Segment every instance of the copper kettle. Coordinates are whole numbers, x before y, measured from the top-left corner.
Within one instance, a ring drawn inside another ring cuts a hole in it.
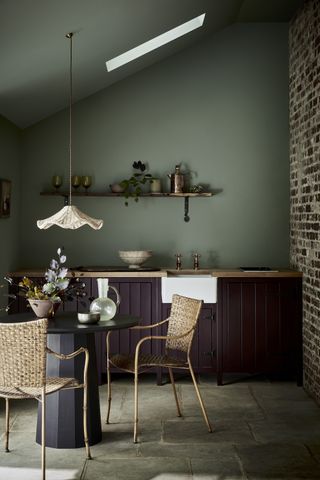
[[[183,191],[185,184],[185,175],[181,173],[180,169],[180,165],[176,165],[175,168],[175,172],[171,174],[167,174],[170,179],[171,183],[171,187],[170,189],[171,193],[183,193]]]

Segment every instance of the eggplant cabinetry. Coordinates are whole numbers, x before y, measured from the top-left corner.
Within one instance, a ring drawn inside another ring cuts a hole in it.
[[[191,353],[192,364],[196,372],[217,373],[217,384],[222,386],[224,373],[253,374],[280,374],[286,377],[295,377],[300,385],[302,374],[302,278],[293,276],[288,278],[282,277],[262,277],[258,278],[240,277],[235,278],[225,277],[218,278],[218,304],[204,304],[201,311]],[[110,284],[118,289],[121,299],[119,313],[130,314],[141,317],[143,324],[154,324],[169,316],[170,304],[161,304],[161,277],[113,277],[109,276]],[[150,335],[151,330],[137,331],[125,330],[111,333],[111,353],[134,353],[135,345],[141,336]],[[98,296],[96,277],[81,277],[81,281],[86,284],[86,296],[64,304],[63,309],[69,311],[88,311],[90,299]],[[105,352],[105,334],[96,334],[97,361],[99,378],[106,371]],[[164,346],[164,341],[144,342],[143,348],[145,353],[159,353]],[[26,311],[26,303],[25,298],[19,297],[11,309],[11,313]],[[164,328],[159,326],[152,334],[165,334]],[[158,370],[158,381],[162,378]],[[16,283],[20,279],[15,277]]]
[[[302,279],[298,277],[288,278],[246,278],[218,278],[217,349],[217,376],[218,384],[222,385],[224,373],[242,373],[257,374],[261,373],[281,375],[288,377],[296,377],[298,384],[302,382]]]

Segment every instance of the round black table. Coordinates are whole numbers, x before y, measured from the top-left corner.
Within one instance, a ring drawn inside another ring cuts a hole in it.
[[[110,321],[101,321],[96,324],[86,325],[79,323],[75,312],[63,312],[57,314],[55,318],[49,321],[48,328],[48,347],[58,353],[68,354],[82,347],[86,347],[89,351],[88,388],[88,433],[90,446],[100,442],[102,438],[96,355],[95,342],[95,333],[128,328],[139,324],[141,318],[130,315],[117,315]],[[46,446],[57,448],[76,448],[84,446],[83,429],[83,389],[71,389],[57,392],[47,396],[46,425]],[[75,377],[83,383],[84,355],[82,354],[70,360],[59,360],[48,354],[47,367],[47,376]],[[10,315],[1,321],[14,323],[35,320],[34,314],[30,312]],[[37,443],[41,444],[41,409],[39,407],[36,439]]]

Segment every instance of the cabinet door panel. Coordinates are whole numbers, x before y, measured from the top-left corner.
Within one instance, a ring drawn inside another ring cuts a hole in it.
[[[130,291],[130,313],[142,317],[142,325],[152,324],[152,311],[151,304],[152,298],[151,283],[135,283],[131,284]],[[147,336],[151,335],[151,329],[144,330],[130,330],[131,340],[131,350],[133,354],[135,350],[136,345],[141,338]],[[149,341],[144,342],[140,350],[143,353],[150,354],[152,351],[152,342],[148,340]]]
[[[246,371],[252,371],[256,362],[256,323],[255,319],[256,305],[256,289],[254,283],[249,283],[241,286],[242,290],[241,307],[241,368]]]
[[[276,370],[280,360],[281,352],[280,334],[281,330],[280,303],[280,297],[279,282],[274,283],[267,283],[266,286],[266,342],[267,364],[269,370],[272,371]]]
[[[215,306],[208,306],[204,305],[201,311],[198,326],[198,370],[204,372],[212,372],[216,371],[216,327],[215,310]]]
[[[119,314],[130,314],[130,308],[131,304],[130,299],[130,284],[126,282],[127,283],[118,283],[112,282],[111,285],[115,287],[118,291],[120,295],[121,299],[119,307]],[[130,333],[129,329],[125,329],[118,332],[118,344],[112,344],[111,352],[114,353],[130,354]],[[116,298],[113,295],[112,299],[116,302]]]
[[[130,314],[141,317],[141,325],[156,323],[158,310],[156,304],[158,290],[158,279],[145,278],[145,279],[121,277],[110,281],[110,285],[114,287],[119,291],[121,299],[119,309],[119,313],[124,314]],[[129,354],[134,354],[136,345],[140,338],[150,335],[151,329],[139,331],[125,329],[118,331],[113,331],[110,337],[110,349],[111,355],[116,353]],[[100,342],[98,358],[98,362],[101,366],[102,373],[106,372],[105,351],[105,334],[99,334],[100,338]],[[150,340],[143,345],[141,351],[147,353],[151,353],[153,347]],[[92,297],[98,296],[96,279],[92,279]],[[110,289],[110,298],[116,301],[115,293]],[[114,370],[119,373],[121,370]]]
[[[222,306],[220,309],[219,326],[220,335],[219,340],[219,366],[220,382],[223,372],[266,373],[297,374],[297,378],[301,372],[301,327],[302,323],[301,302],[301,278],[230,278],[221,280],[219,284],[220,292],[219,298]]]
[[[254,340],[255,348],[255,361],[254,365],[256,371],[265,371],[266,365],[266,353],[267,349],[266,332],[266,322],[265,313],[266,309],[265,305],[266,301],[266,285],[263,283],[257,283],[255,286],[255,342]]]
[[[225,295],[226,295],[225,301],[226,305],[225,307],[226,315],[223,321],[223,367],[225,371],[239,371],[242,361],[242,350],[241,346],[242,332],[241,305],[241,284],[237,283],[228,283],[226,289]]]

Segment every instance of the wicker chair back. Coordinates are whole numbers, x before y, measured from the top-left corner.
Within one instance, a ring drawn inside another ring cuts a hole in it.
[[[40,387],[45,384],[46,372],[46,356],[47,334],[47,319],[38,319],[40,320],[18,323],[0,323],[0,386],[9,387]]]
[[[190,349],[202,304],[202,300],[199,300],[174,294],[172,298],[172,303],[167,333],[168,336],[177,336],[182,335],[191,330],[189,334],[179,339],[168,339],[166,342],[166,349],[177,350],[183,352],[188,352]]]

